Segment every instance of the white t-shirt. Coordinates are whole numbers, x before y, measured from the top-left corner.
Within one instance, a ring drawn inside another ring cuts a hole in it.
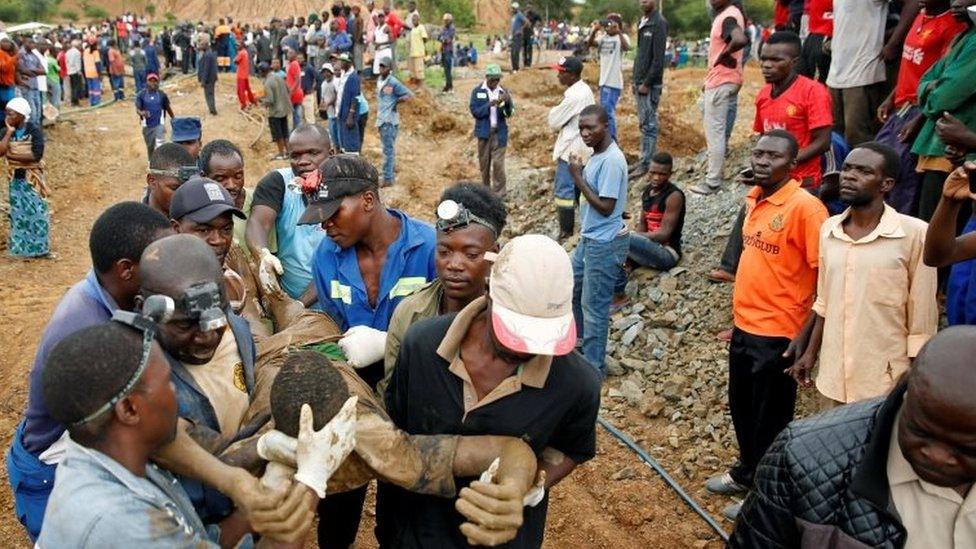
[[[600,61],[600,71],[599,86],[604,86],[619,89],[623,89],[621,36],[619,34],[614,36],[605,35],[598,41]]]
[[[833,0],[834,31],[831,43],[831,64],[826,83],[831,88],[844,89],[869,85],[886,80],[885,64],[880,54],[884,44],[885,27],[889,6],[888,0]]]

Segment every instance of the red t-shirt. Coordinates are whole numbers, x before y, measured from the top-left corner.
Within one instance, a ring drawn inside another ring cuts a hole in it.
[[[13,86],[15,83],[15,76],[17,60],[16,56],[13,56],[2,50],[0,50],[0,85],[5,86]]]
[[[242,48],[237,52],[235,59],[235,63],[237,67],[236,75],[238,80],[246,80],[249,78],[250,70],[250,62],[248,53],[246,49]]]
[[[833,0],[808,0],[807,8],[807,13],[809,17],[809,33],[832,37],[833,29]]]
[[[756,98],[756,115],[754,123],[754,131],[762,133],[775,129],[785,129],[797,139],[800,148],[808,146],[812,139],[812,130],[833,125],[831,96],[823,84],[802,76],[797,76],[796,80],[778,97],[772,97],[772,84],[767,84],[761,89]],[[790,176],[802,182],[806,178],[812,178],[812,188],[819,187],[821,178],[821,158],[817,156],[797,166]]]
[[[66,54],[64,50],[63,50],[58,53],[57,57],[57,61],[59,66],[59,74],[62,79],[68,78],[68,74],[66,62]]]
[[[301,78],[302,70],[297,60],[289,62],[286,73],[286,83],[290,91],[294,87],[294,91],[291,92],[290,99],[293,106],[302,104],[304,98],[304,94],[301,85]]]
[[[948,10],[940,15],[928,16],[923,11],[917,15],[905,39],[895,92],[894,102],[896,109],[907,102],[916,104],[918,100],[917,92],[920,80],[924,73],[944,55],[955,36],[967,28],[967,24],[957,21]]]
[[[774,28],[779,29],[786,26],[789,21],[789,6],[780,0],[774,0]]]
[[[338,30],[342,32],[347,32],[347,21],[345,17],[340,15],[334,18],[337,24]]]
[[[391,11],[386,17],[385,21],[389,28],[391,33],[391,38],[395,40],[399,38],[403,28],[403,23],[401,19],[397,16],[395,12]]]

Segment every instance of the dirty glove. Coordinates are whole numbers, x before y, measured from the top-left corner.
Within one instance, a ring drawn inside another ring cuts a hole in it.
[[[283,268],[279,259],[266,248],[262,248],[259,260],[259,280],[265,293],[271,293],[279,288],[277,277],[283,274]]]
[[[297,439],[289,436],[278,430],[272,430],[265,433],[258,439],[257,448],[257,453],[261,458],[270,462],[275,462],[286,465],[294,466],[296,462]]]
[[[349,364],[355,368],[363,368],[383,359],[385,353],[387,333],[367,326],[356,326],[349,329],[338,343],[346,357]]]
[[[260,478],[261,485],[277,492],[283,491],[290,487],[295,471],[294,467],[277,462],[272,461],[267,464],[264,475]]]
[[[320,431],[314,431],[312,408],[307,404],[303,404],[300,415],[296,454],[297,472],[294,476],[295,480],[304,484],[315,491],[320,499],[325,497],[327,482],[354,448],[356,440],[356,405],[358,397],[352,396],[345,403],[337,414]]]
[[[523,506],[531,507],[535,507],[541,502],[545,495],[545,479],[546,477],[545,470],[539,469],[537,473],[535,482],[528,492],[526,492],[523,498]],[[478,480],[484,483],[493,483],[500,464],[500,458],[496,458],[491,464],[487,470],[483,472]]]

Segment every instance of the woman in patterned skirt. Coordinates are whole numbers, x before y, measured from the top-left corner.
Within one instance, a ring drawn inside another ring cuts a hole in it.
[[[28,120],[31,110],[27,100],[18,97],[10,100],[6,107],[6,124],[0,136],[0,155],[6,158],[9,173],[10,231],[8,254],[21,258],[44,257],[49,255],[49,232],[50,228],[48,206],[45,199],[49,192],[43,177],[43,165],[44,139],[42,130]]]

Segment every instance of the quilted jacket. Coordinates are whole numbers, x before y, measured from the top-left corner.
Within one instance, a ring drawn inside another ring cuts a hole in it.
[[[847,549],[873,547],[888,548],[904,548],[906,533],[891,502],[887,471],[887,456],[892,428],[906,389],[903,382],[887,396],[841,407],[808,419],[793,422],[778,436],[758,466],[754,489],[745,500],[729,544],[732,548],[826,548]]]

